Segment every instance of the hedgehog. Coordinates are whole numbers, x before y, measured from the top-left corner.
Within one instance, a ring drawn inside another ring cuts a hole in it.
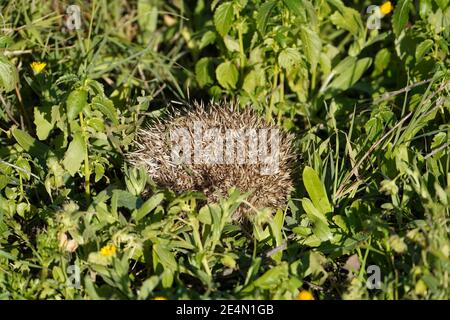
[[[293,172],[295,157],[293,147],[293,135],[284,131],[273,122],[267,122],[251,106],[239,110],[237,102],[215,102],[211,101],[207,105],[195,102],[193,106],[187,106],[177,110],[172,108],[167,117],[159,118],[145,128],[138,129],[134,150],[127,154],[128,162],[137,167],[143,167],[155,183],[162,188],[167,188],[179,193],[190,191],[198,191],[204,193],[208,202],[216,202],[227,195],[228,190],[235,187],[241,191],[249,193],[246,203],[241,204],[231,218],[236,221],[249,220],[255,213],[255,209],[269,208],[274,209],[284,206],[293,188]]]

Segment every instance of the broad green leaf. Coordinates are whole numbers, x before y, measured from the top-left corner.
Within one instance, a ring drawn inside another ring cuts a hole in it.
[[[53,129],[54,123],[52,120],[52,108],[53,107],[50,106],[46,107],[35,107],[34,110],[34,123],[36,127],[36,134],[40,141],[41,140],[45,140],[48,136],[51,130]]]
[[[97,109],[113,122],[113,124],[118,125],[119,123],[117,115],[117,112],[112,101],[108,98],[100,95],[101,96],[95,96],[92,100],[92,106]]]
[[[240,49],[238,41],[227,35],[223,37],[223,40],[225,45],[228,51],[233,52],[239,52]]]
[[[382,48],[377,54],[375,58],[374,65],[375,70],[374,71],[376,75],[380,75],[388,66],[391,58],[391,54],[388,48]]]
[[[49,150],[48,146],[38,141],[32,137],[26,132],[17,128],[12,128],[12,134],[16,140],[19,145],[27,152],[34,157],[43,158]]]
[[[302,5],[303,5],[303,1],[297,0],[283,0],[283,2],[289,10],[291,12],[298,16],[304,16],[304,9]]]
[[[359,12],[352,8],[344,7],[340,12],[338,11],[334,12],[330,17],[331,22],[337,26],[348,31],[353,35],[356,36],[359,34],[364,32],[364,26]]]
[[[277,2],[277,1],[273,0],[269,1],[262,4],[258,11],[256,22],[257,29],[264,35],[267,25],[270,14]]]
[[[303,175],[302,176],[304,185],[313,204],[323,215],[332,211],[332,207],[328,199],[325,188],[320,179],[318,175],[312,167],[306,166],[303,171]]]
[[[273,267],[267,271],[261,276],[252,283],[252,285],[258,288],[265,289],[270,289],[275,287],[279,285],[280,281],[288,275],[288,269],[286,264],[281,264],[281,265],[274,267]]]
[[[86,90],[79,88],[81,89],[76,89],[70,93],[68,97],[66,102],[67,110],[67,116],[69,121],[70,121],[76,118],[82,110],[83,110],[87,103],[88,92]]]
[[[280,53],[278,57],[278,64],[283,68],[290,70],[295,66],[301,63],[301,56],[299,51],[295,48],[284,48]]]
[[[317,33],[306,27],[302,26],[300,30],[300,36],[303,46],[306,57],[310,65],[311,69],[311,74],[315,74],[317,65],[320,55],[322,47],[321,40]]]
[[[429,39],[427,39],[422,42],[416,47],[415,55],[416,63],[420,62],[422,59],[428,52],[433,46],[433,40]]]
[[[200,209],[197,217],[198,219],[201,223],[210,225],[212,222],[212,218],[209,206],[207,204]]]
[[[206,32],[205,32],[202,37],[200,41],[199,48],[200,50],[211,44],[215,43],[216,39],[216,33],[210,30]]]
[[[227,61],[222,63],[217,67],[216,72],[216,77],[220,85],[226,89],[235,89],[238,81],[238,70],[236,66],[231,61]]]
[[[314,224],[312,228],[314,235],[318,237],[322,241],[327,241],[332,238],[332,234],[330,229],[328,225],[328,222],[325,215],[314,206],[311,200],[307,198],[302,198],[302,206],[311,222]]]
[[[168,249],[168,248],[160,244],[155,244],[153,247],[154,252],[157,256],[160,262],[164,267],[169,269],[173,271],[177,271],[177,263],[173,255]]]
[[[15,87],[19,80],[18,72],[16,66],[3,56],[0,56],[0,92],[3,91],[7,92],[12,91]]]
[[[214,72],[213,59],[208,57],[203,57],[205,58],[202,58],[197,62],[195,67],[196,79],[200,87],[204,87],[213,83],[214,83]]]
[[[346,90],[351,87],[361,78],[364,73],[370,66],[372,62],[372,59],[367,57],[359,60],[354,64],[351,65],[348,69],[344,71],[331,82],[329,88],[336,90]]]
[[[74,176],[81,166],[84,156],[86,150],[86,146],[82,133],[78,132],[74,134],[73,140],[70,143],[65,155],[63,162],[65,169],[69,172],[71,176]]]
[[[400,0],[395,7],[392,19],[392,24],[394,33],[398,37],[406,25],[408,21],[410,8],[411,8],[412,1],[410,0]]]
[[[123,207],[128,209],[131,210],[136,209],[137,205],[137,202],[138,198],[129,192],[124,190],[114,190],[112,196],[111,203],[114,204],[114,211],[119,207]]]
[[[231,2],[225,2],[220,5],[216,10],[214,14],[214,22],[216,29],[223,38],[226,34],[227,34],[231,27],[232,26],[234,13],[233,8],[233,3]]]
[[[263,68],[259,67],[258,67],[253,70],[252,70],[245,76],[244,81],[242,88],[247,92],[251,94],[253,94],[257,88],[263,88],[266,83],[266,78],[265,73]]]
[[[163,193],[159,193],[154,195],[149,199],[145,202],[144,202],[140,208],[133,212],[132,216],[136,222],[137,221],[138,221],[145,217],[148,214],[158,206],[164,198],[164,194]]]

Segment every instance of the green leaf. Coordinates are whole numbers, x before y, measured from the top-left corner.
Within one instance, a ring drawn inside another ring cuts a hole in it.
[[[92,106],[97,109],[113,122],[113,124],[118,125],[119,123],[117,115],[117,112],[112,101],[108,98],[103,96],[95,96],[92,100]]]
[[[306,57],[311,67],[311,74],[315,74],[317,65],[319,59],[322,46],[321,40],[317,33],[306,27],[302,26],[300,30],[300,36],[303,46]]]
[[[433,46],[433,40],[429,39],[427,39],[422,42],[416,47],[415,55],[416,63],[420,62],[425,55]]]
[[[215,43],[216,39],[216,33],[210,30],[206,32],[205,32],[202,37],[200,41],[199,48],[200,50],[211,44]]]
[[[113,191],[113,197],[112,195],[111,202],[113,208],[114,206],[114,210],[115,212],[118,207],[123,207],[132,210],[136,209],[137,205],[137,202],[138,198],[129,192],[124,190],[117,190],[117,189]]]
[[[35,107],[34,110],[34,123],[36,127],[36,134],[40,141],[41,140],[45,140],[48,136],[51,130],[53,129],[54,123],[52,120],[52,108],[53,107],[50,106],[46,107],[39,107],[41,108]]]
[[[264,87],[266,83],[266,76],[263,68],[261,67],[257,67],[253,70],[252,70],[245,76],[244,81],[242,88],[247,92],[251,94],[253,94],[254,93],[256,89]]]
[[[222,4],[221,4],[216,10],[214,14],[214,22],[216,29],[222,37],[226,35],[230,29],[232,25],[234,12],[233,11],[233,3],[231,2],[226,2]]]
[[[388,66],[391,58],[391,54],[388,48],[382,48],[377,54],[375,58],[374,65],[375,70],[374,71],[376,75],[380,75]]]
[[[361,78],[364,73],[370,66],[372,62],[372,59],[367,57],[359,60],[355,63],[350,66],[331,82],[329,88],[336,90],[346,90],[351,87]]]
[[[393,30],[396,36],[398,37],[406,25],[408,21],[409,16],[409,12],[411,7],[412,0],[400,0],[396,6],[395,5],[392,21]]]
[[[312,202],[317,209],[323,214],[328,213],[332,211],[332,207],[328,200],[325,188],[320,179],[318,175],[312,167],[306,166],[303,171],[303,175],[302,176],[305,187]]]
[[[303,1],[299,0],[283,0],[283,2],[290,12],[294,13],[294,15],[300,16],[304,16],[305,14],[304,15]]]
[[[160,262],[164,267],[164,268],[168,268],[169,270],[176,271],[177,269],[177,263],[175,259],[173,254],[170,252],[168,248],[160,244],[155,244],[153,247],[154,252],[157,256]]]
[[[19,77],[18,72],[16,66],[3,56],[0,56],[0,92],[4,90],[6,92],[12,91],[15,87],[19,80]]]
[[[299,51],[295,48],[284,48],[280,53],[278,57],[278,64],[283,68],[290,70],[295,66],[301,63],[301,56]]]
[[[273,267],[267,271],[261,276],[252,283],[253,286],[263,289],[270,289],[279,286],[280,282],[283,278],[287,277],[288,273],[288,269],[286,264],[281,264],[281,265],[274,267]]]
[[[66,169],[70,174],[72,176],[74,176],[81,166],[84,156],[86,149],[86,145],[83,137],[81,133],[77,132],[74,136],[66,152],[64,157],[63,164]]]
[[[266,29],[270,13],[276,4],[278,2],[274,0],[271,1],[265,2],[266,3],[262,4],[258,11],[258,14],[256,20],[256,24],[258,31],[259,31],[263,34],[264,34]]]
[[[213,78],[214,74],[213,63],[213,59],[208,57],[203,57],[205,58],[202,58],[197,62],[195,67],[196,79],[199,84],[200,87],[204,87],[213,83],[214,83],[214,79]]]
[[[12,128],[12,134],[20,146],[33,157],[43,158],[49,150],[48,146],[38,141],[29,135],[28,133],[17,128]]]
[[[226,89],[235,89],[238,81],[238,70],[236,66],[230,61],[227,61],[222,63],[217,67],[216,72],[216,77],[220,85]]]
[[[332,234],[330,229],[328,225],[328,222],[325,215],[312,203],[310,199],[306,198],[302,198],[302,206],[306,213],[309,218],[313,224],[312,230],[314,235],[322,241],[327,241],[332,238]]]
[[[353,35],[356,36],[360,33],[364,33],[364,28],[360,14],[354,9],[346,7],[343,7],[341,11],[337,11],[333,13],[330,17],[331,22],[337,26],[348,31]]]
[[[163,193],[159,193],[154,195],[149,199],[145,202],[144,202],[140,208],[133,212],[132,216],[136,222],[142,219],[143,218],[157,207],[161,202],[164,198],[164,194]]]
[[[82,110],[83,110],[87,103],[88,92],[85,90],[80,88],[75,90],[70,93],[68,97],[66,102],[67,110],[67,116],[69,121],[70,121],[76,118]]]

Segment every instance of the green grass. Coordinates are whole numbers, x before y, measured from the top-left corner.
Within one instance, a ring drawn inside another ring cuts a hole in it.
[[[366,8],[373,3],[366,1],[291,1],[130,1],[114,0],[74,1],[81,11],[81,29],[68,31],[64,20],[68,1],[1,1],[0,74],[0,299],[149,299],[162,296],[167,298],[294,299],[303,288],[311,291],[317,299],[449,299],[450,245],[450,75],[449,71],[450,3],[443,0],[402,0],[394,3],[394,11],[382,18],[380,30],[368,30]],[[170,102],[181,103],[215,98],[239,99],[241,105],[253,108],[295,134],[300,171],[295,175],[296,189],[286,207],[259,211],[250,225],[232,223],[230,217],[248,195],[233,188],[220,203],[205,205],[203,194],[192,192],[179,195],[157,187],[142,170],[125,165],[124,155],[131,150],[135,132],[149,116],[159,117]],[[379,267],[381,289],[368,289],[373,266]],[[32,71],[31,62],[46,62],[42,72]],[[80,282],[73,282],[79,270]]]

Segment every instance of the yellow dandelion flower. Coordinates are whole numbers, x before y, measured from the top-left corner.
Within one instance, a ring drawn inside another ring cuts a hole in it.
[[[383,15],[387,15],[388,14],[393,10],[393,6],[391,2],[389,1],[385,2],[380,6],[380,11]]]
[[[117,250],[117,248],[116,246],[112,244],[109,244],[101,248],[100,253],[102,255],[106,257],[107,257],[111,256],[115,254]]]
[[[157,296],[152,299],[154,300],[168,300],[166,297],[162,296]]]
[[[47,63],[43,62],[33,61],[30,66],[35,74],[38,74],[43,71],[44,68],[46,67]]]
[[[301,290],[297,297],[297,300],[314,300],[314,296],[313,295],[310,291],[306,290]]]

